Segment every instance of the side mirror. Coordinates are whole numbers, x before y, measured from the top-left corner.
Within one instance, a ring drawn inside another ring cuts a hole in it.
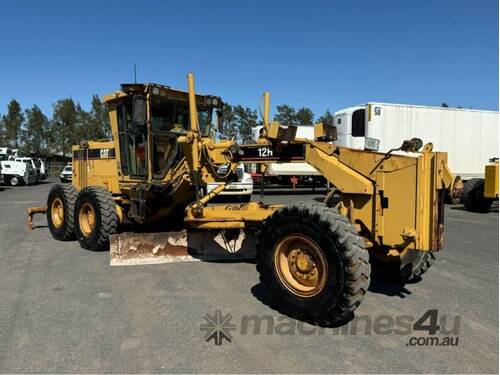
[[[133,122],[137,124],[143,125],[146,123],[147,117],[146,111],[147,105],[146,98],[143,96],[135,95],[133,98],[133,112],[132,116],[133,118]]]

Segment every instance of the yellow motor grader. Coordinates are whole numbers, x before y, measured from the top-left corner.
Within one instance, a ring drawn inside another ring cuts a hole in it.
[[[469,211],[486,213],[484,212],[489,212],[491,206],[495,200],[498,200],[499,194],[499,161],[498,157],[490,158],[490,164],[485,166],[485,178],[473,178],[469,180],[464,184],[461,198],[465,208]]]
[[[423,145],[420,139],[405,140],[398,150],[409,152],[408,156],[339,147],[334,144],[335,129],[321,123],[315,124],[315,140],[296,138],[296,128],[269,121],[270,95],[264,94],[263,133],[255,144],[239,145],[233,140],[216,141],[211,132],[212,123],[222,124],[223,101],[217,96],[195,94],[194,75],[188,74],[188,92],[156,84],[123,84],[120,90],[104,97],[109,111],[113,141],[83,141],[73,148],[73,184],[55,184],[49,193],[46,210],[48,225],[53,237],[59,240],[77,239],[83,248],[94,250],[106,249],[110,236],[117,235],[126,224],[145,225],[149,223],[183,224],[189,231],[250,231],[256,235],[256,263],[260,278],[276,307],[288,315],[317,323],[332,323],[341,321],[353,313],[363,298],[369,286],[371,270],[370,257],[375,271],[407,280],[418,277],[427,270],[444,240],[444,201],[454,179],[448,168],[446,153],[432,152],[432,144]],[[323,203],[302,202],[285,205],[268,205],[261,202],[212,204],[211,200],[237,179],[235,169],[242,163],[257,163],[264,165],[277,162],[307,162],[319,171],[333,186]],[[206,185],[213,181],[217,186],[207,193]],[[31,220],[37,209],[29,211]],[[150,249],[154,257],[158,247]]]

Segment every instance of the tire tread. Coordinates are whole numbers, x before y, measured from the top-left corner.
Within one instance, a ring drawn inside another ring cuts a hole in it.
[[[329,325],[341,322],[348,318],[361,303],[368,289],[370,281],[371,266],[368,260],[369,256],[362,240],[347,218],[323,204],[305,202],[301,201],[277,210],[263,222],[257,241],[257,269],[260,281],[271,296],[273,291],[263,267],[262,262],[259,262],[266,250],[261,244],[268,238],[274,226],[273,222],[277,221],[281,216],[296,216],[308,218],[316,222],[328,232],[340,245],[338,249],[344,262],[343,269],[345,275],[344,280],[344,287],[336,305],[332,306],[329,311],[321,316],[312,318],[312,323],[320,325]],[[311,318],[307,311],[284,311],[283,306],[277,305],[273,298],[276,308],[281,312],[301,320],[311,321]]]
[[[77,197],[78,193],[74,186],[70,184],[55,184],[51,189],[48,196],[47,208],[47,220],[52,234],[54,238],[63,241],[69,241],[75,239],[74,227],[74,211]],[[65,208],[65,225],[63,231],[58,234],[56,234],[50,226],[49,216],[50,214],[50,203],[49,205],[50,197],[54,194],[61,194],[63,200],[63,204]]]
[[[90,186],[91,187],[86,187],[81,191],[92,194],[96,199],[98,206],[98,211],[100,214],[101,225],[99,226],[97,236],[95,240],[89,248],[91,250],[98,251],[103,250],[109,245],[109,236],[117,233],[118,227],[118,222],[115,205],[112,194],[104,188],[100,187]],[[77,213],[75,211],[75,222]],[[81,240],[79,244],[84,245]]]

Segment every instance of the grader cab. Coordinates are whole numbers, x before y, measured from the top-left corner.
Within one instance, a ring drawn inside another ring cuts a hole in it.
[[[433,152],[431,143],[424,146],[418,138],[404,142],[399,150],[413,153],[408,156],[339,147],[333,143],[334,129],[320,123],[315,126],[315,140],[298,139],[293,128],[269,121],[270,95],[265,93],[262,137],[255,144],[239,145],[231,140],[216,141],[211,135],[212,124],[221,125],[223,104],[219,97],[195,94],[193,74],[188,74],[188,92],[153,84],[123,84],[121,90],[105,97],[111,122],[113,141],[83,141],[73,148],[73,185],[55,185],[49,194],[47,205],[47,218],[52,236],[60,240],[78,239],[82,247],[93,250],[106,249],[110,237],[120,232],[126,224],[145,225],[149,223],[183,224],[189,231],[249,231],[256,235],[256,261],[261,280],[278,309],[292,316],[318,323],[331,323],[343,320],[357,308],[368,288],[372,263],[376,272],[406,280],[418,277],[427,270],[444,240],[444,199],[453,182],[445,153]],[[278,162],[307,162],[319,171],[333,187],[323,204],[302,202],[285,205],[267,205],[261,202],[241,204],[211,204],[211,200],[237,178],[234,172],[240,163],[258,163],[262,165]],[[210,181],[220,184],[207,194],[206,186]],[[153,258],[157,247],[152,247]]]

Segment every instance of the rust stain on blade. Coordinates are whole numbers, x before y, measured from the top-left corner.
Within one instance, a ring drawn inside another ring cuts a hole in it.
[[[178,232],[154,233],[124,233],[110,237],[110,265],[130,265],[153,264],[198,261],[202,260],[211,261],[234,259],[251,259],[255,257],[253,236],[239,234],[231,239],[225,234],[223,242],[218,232],[203,231],[199,232],[188,232],[185,230]]]

